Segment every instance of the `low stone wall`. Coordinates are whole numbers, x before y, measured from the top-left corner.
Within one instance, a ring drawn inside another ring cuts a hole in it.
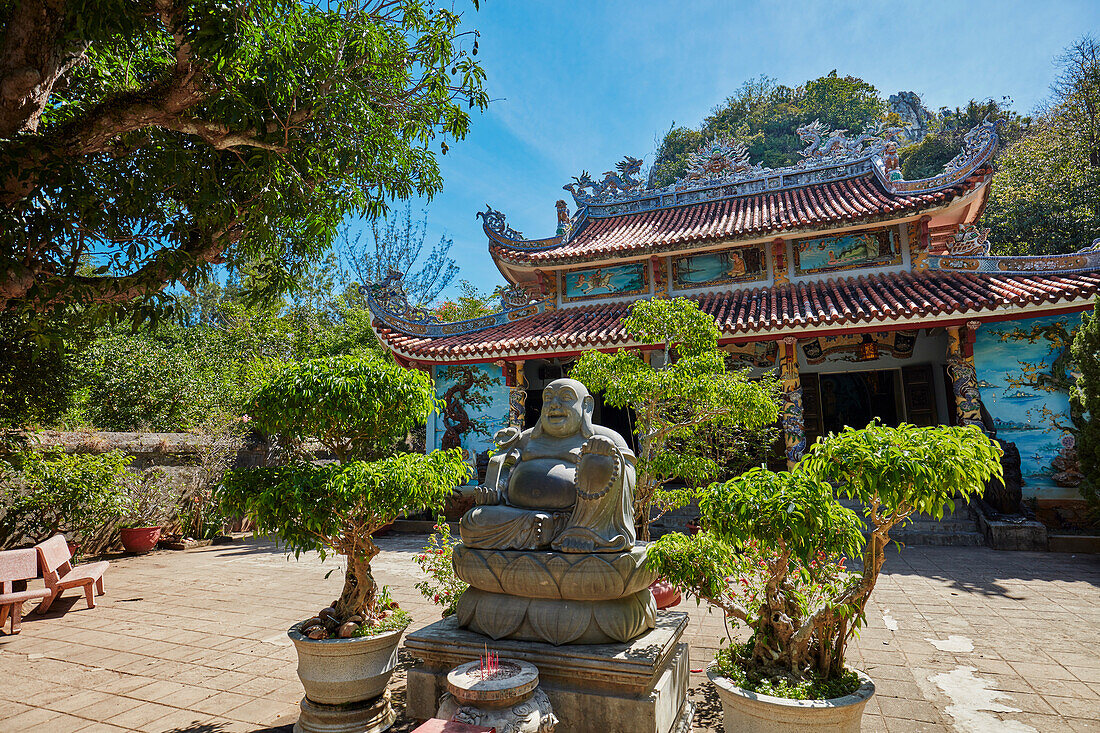
[[[75,432],[43,431],[36,433],[15,435],[16,440],[28,446],[38,445],[43,448],[60,446],[68,453],[89,453],[102,454],[116,449],[133,457],[131,468],[137,471],[157,470],[162,473],[181,498],[192,484],[202,458],[203,450],[211,445],[215,437],[199,434],[175,433],[99,432],[89,431]],[[268,452],[267,442],[260,435],[249,435],[238,452],[231,467],[247,467],[264,465]],[[92,536],[81,539],[81,553],[95,554],[114,549],[117,545],[117,526],[104,526]],[[4,529],[3,514],[4,507],[0,506],[0,549],[23,546],[28,540],[15,528]],[[172,517],[164,517],[166,523]]]

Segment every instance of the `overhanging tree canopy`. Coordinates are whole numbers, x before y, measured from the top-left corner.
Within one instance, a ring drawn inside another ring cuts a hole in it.
[[[469,110],[487,106],[474,31],[460,31],[460,14],[419,0],[351,0],[336,4],[287,0],[102,0],[85,4],[62,0],[0,0],[0,185],[0,308],[42,312],[72,303],[117,307],[154,308],[167,284],[193,285],[217,263],[258,262],[260,290],[286,289],[304,260],[326,247],[347,213],[379,215],[389,199],[437,193],[442,183],[432,144],[437,136],[462,138],[469,128]]]

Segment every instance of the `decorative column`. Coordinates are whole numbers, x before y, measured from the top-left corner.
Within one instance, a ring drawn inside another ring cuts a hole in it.
[[[928,266],[927,260],[929,255],[930,241],[929,223],[932,217],[925,215],[916,222],[910,223],[907,227],[909,234],[909,244],[911,264],[914,271],[922,271],[927,270]]]
[[[507,388],[509,386],[509,425],[522,429],[524,425],[526,393],[525,362],[520,361],[516,362],[504,362],[503,367]]]
[[[773,265],[773,282],[776,286],[790,283],[785,240],[781,238],[775,238],[772,243]]]
[[[984,425],[981,416],[980,390],[973,360],[973,339],[978,323],[970,322],[964,335],[959,326],[948,326],[947,368],[956,402],[956,417],[959,425],[974,425],[984,430]]]
[[[780,378],[782,390],[781,401],[781,416],[784,433],[788,469],[792,469],[802,457],[806,448],[806,442],[803,413],[802,390],[799,377],[796,342],[795,337],[785,337],[780,344]]]

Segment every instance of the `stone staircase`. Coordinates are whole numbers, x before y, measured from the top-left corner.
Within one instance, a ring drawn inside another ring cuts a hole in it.
[[[947,546],[983,546],[985,542],[984,535],[979,531],[976,512],[963,502],[957,502],[955,512],[945,513],[942,521],[926,515],[914,515],[904,527],[893,529],[890,534],[892,540],[904,545]],[[863,517],[863,507],[857,502],[841,498],[841,503]]]

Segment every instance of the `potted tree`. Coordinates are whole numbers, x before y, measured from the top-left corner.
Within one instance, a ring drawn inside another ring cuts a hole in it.
[[[130,477],[120,500],[121,522],[119,530],[121,542],[125,551],[133,553],[146,553],[155,548],[160,537],[164,521],[176,504],[170,487],[162,473],[155,469],[150,469],[140,474]]]
[[[1000,449],[975,427],[919,428],[906,424],[894,429],[873,424],[862,430],[847,429],[817,442],[793,471],[774,473],[759,467],[727,482],[711,485],[700,492],[701,531],[693,536],[665,535],[649,548],[648,565],[692,594],[722,611],[728,619],[749,627],[749,641],[721,650],[707,671],[723,702],[726,731],[858,731],[863,708],[875,691],[869,677],[844,665],[846,646],[865,620],[865,608],[883,564],[890,531],[917,512],[938,517],[958,499],[980,494],[988,478],[1000,475]],[[867,529],[857,514],[838,503],[836,494],[861,502],[866,508]],[[846,570],[846,557],[862,557],[862,567],[857,573]]]
[[[361,708],[369,708],[372,724],[382,725],[394,716],[387,699],[378,703],[396,663],[396,649],[409,618],[381,592],[371,572],[371,560],[380,552],[371,535],[400,515],[440,507],[453,488],[467,479],[468,469],[458,450],[436,451],[428,455],[397,453],[398,441],[439,406],[428,375],[368,356],[352,355],[299,362],[283,368],[258,389],[248,411],[259,428],[291,445],[315,438],[337,458],[336,464],[316,465],[299,451],[290,451],[286,465],[229,471],[217,493],[223,511],[252,519],[257,532],[274,534],[296,556],[304,551],[318,551],[323,558],[336,553],[346,562],[343,589],[334,603],[311,618],[295,624],[288,632],[298,651],[298,673],[307,694],[302,704],[302,729],[323,729],[336,716],[364,718]]]

